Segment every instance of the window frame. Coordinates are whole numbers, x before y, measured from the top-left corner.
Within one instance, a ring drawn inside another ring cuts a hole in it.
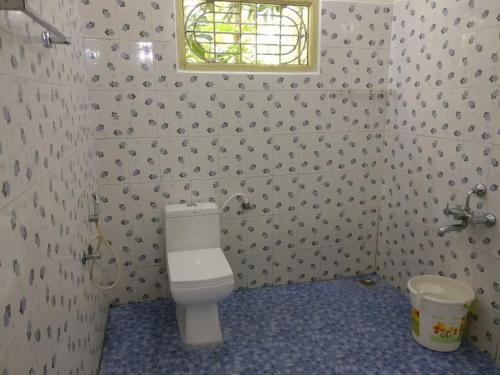
[[[252,3],[257,3],[279,5],[286,5],[305,6],[309,7],[308,17],[309,31],[307,44],[308,52],[308,65],[286,64],[243,64],[221,63],[191,63],[186,61],[186,45],[184,11],[184,7],[183,0],[175,0],[175,10],[177,57],[177,69],[181,71],[196,71],[210,73],[223,73],[230,72],[253,73],[297,73],[318,72],[319,16],[319,8],[320,0],[226,0],[231,2]]]

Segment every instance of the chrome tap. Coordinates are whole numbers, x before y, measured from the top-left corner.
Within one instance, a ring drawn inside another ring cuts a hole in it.
[[[449,232],[460,232],[468,226],[469,225],[465,222],[462,222],[458,224],[447,225],[439,228],[438,230],[438,234],[440,237],[444,237],[445,234]]]
[[[443,212],[445,216],[452,217],[461,223],[448,225],[439,228],[438,234],[441,238],[447,233],[452,231],[459,232],[468,227],[468,225],[484,224],[489,227],[496,225],[496,219],[495,215],[490,213],[486,214],[480,214],[478,215],[473,212],[470,207],[470,200],[472,195],[475,195],[479,197],[484,197],[487,192],[486,186],[482,184],[478,184],[468,192],[465,204],[464,206],[457,205],[455,208],[450,208],[448,203]]]

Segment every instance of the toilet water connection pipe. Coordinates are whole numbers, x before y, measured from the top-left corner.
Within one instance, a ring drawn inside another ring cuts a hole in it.
[[[90,268],[90,278],[93,284],[98,288],[102,290],[109,290],[116,287],[121,278],[122,270],[121,261],[102,231],[99,220],[99,208],[98,195],[94,192],[92,196],[94,200],[94,211],[93,215],[89,216],[89,221],[95,223],[96,233],[90,242],[92,243],[97,239],[97,246],[95,252],[89,244],[89,253],[84,255],[82,260],[84,265],[88,259],[91,263]],[[116,278],[110,286],[104,286],[94,280],[94,269],[95,261],[101,258],[101,247],[103,244],[107,248],[111,255],[115,259],[117,266],[117,274]]]
[[[251,207],[248,197],[243,193],[239,192],[240,193],[236,193],[227,198],[225,202],[222,205],[219,211],[219,215],[223,210],[228,203],[233,199],[237,197],[242,197],[243,199],[243,201],[241,205],[242,209],[247,210],[249,210]]]

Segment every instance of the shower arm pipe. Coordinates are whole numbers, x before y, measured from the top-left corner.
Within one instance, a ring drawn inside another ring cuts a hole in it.
[[[27,4],[27,0],[0,0],[0,10],[7,11],[17,11],[22,12],[32,19],[36,23],[47,30],[42,32],[41,37],[42,43],[44,47],[49,48],[56,44],[70,45],[72,40],[68,37],[55,26],[46,20],[36,11]]]

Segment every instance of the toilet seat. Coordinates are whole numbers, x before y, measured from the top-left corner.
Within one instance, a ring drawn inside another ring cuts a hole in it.
[[[183,251],[177,251],[169,252],[167,256],[170,282],[171,289],[181,290],[192,289],[201,289],[227,285],[234,283],[233,273],[228,262],[220,248],[211,248],[207,249],[202,249]]]

